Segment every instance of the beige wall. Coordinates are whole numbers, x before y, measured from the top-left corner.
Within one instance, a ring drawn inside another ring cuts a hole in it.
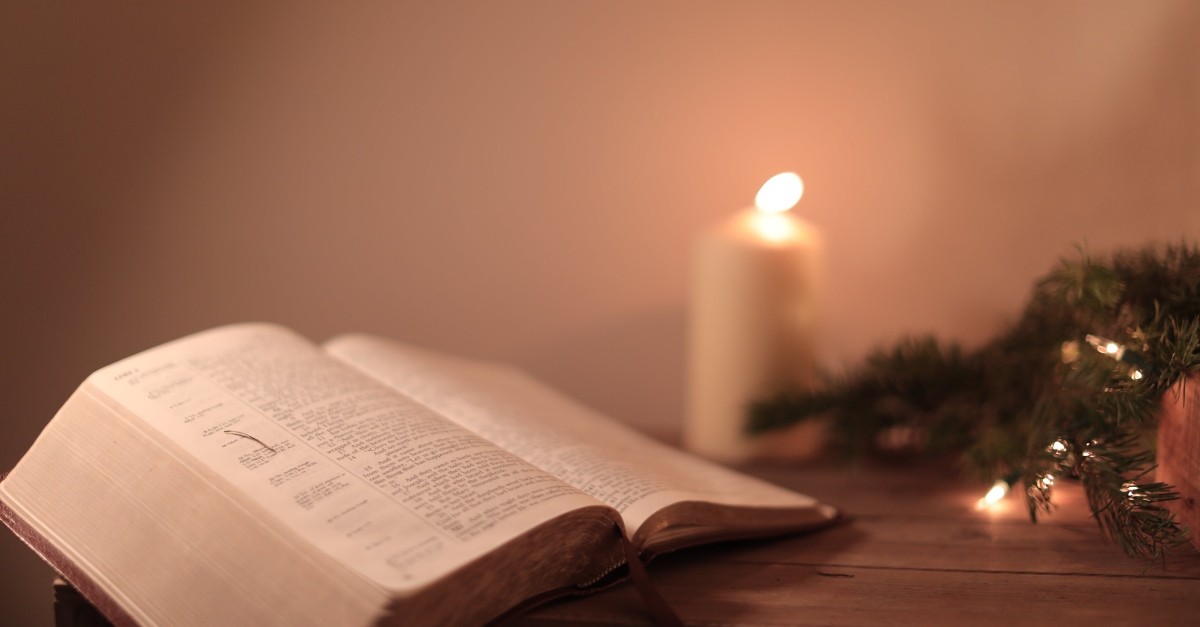
[[[671,429],[680,421],[688,249],[697,233],[750,202],[761,181],[783,169],[800,171],[809,188],[799,211],[824,232],[827,245],[826,355],[831,364],[905,332],[934,331],[973,342],[1016,313],[1032,279],[1081,240],[1094,248],[1200,236],[1200,3],[1186,2],[945,2],[598,2],[410,3],[336,10],[284,5],[114,8],[106,3],[18,3],[0,21],[0,289],[5,415],[0,467],[10,467],[73,387],[94,368],[161,341],[220,323],[252,319],[279,321],[317,339],[348,330],[370,331],[442,349],[515,362],[602,410],[649,429]],[[0,540],[0,624],[41,620],[50,609],[46,573],[11,539]]]

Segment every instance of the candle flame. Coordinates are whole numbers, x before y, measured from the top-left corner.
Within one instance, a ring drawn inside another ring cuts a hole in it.
[[[759,211],[766,213],[781,213],[790,209],[800,200],[804,188],[802,180],[795,172],[785,172],[773,176],[765,182],[756,195],[755,203]]]

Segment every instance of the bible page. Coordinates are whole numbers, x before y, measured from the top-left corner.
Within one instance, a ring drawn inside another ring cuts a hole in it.
[[[172,443],[237,489],[227,495],[253,510],[257,507],[328,554],[384,588],[399,591],[421,587],[559,514],[600,503],[578,490],[322,352],[314,345],[286,329],[262,323],[220,328],[169,343],[97,371],[89,380],[114,402],[117,413],[139,417],[132,422],[149,435]]]
[[[813,499],[724,468],[666,446],[577,403],[515,369],[442,354],[364,335],[347,335],[325,343],[327,351],[464,426],[620,511],[632,536],[651,515],[665,506],[684,501],[699,501],[742,506],[816,509],[831,519],[835,511]]]

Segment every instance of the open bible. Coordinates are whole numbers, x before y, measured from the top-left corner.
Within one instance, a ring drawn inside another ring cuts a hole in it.
[[[183,338],[115,363],[92,374],[73,394],[14,469],[0,483],[0,512],[5,522],[115,623],[163,625],[269,625],[476,624],[550,598],[593,591],[623,579],[633,560],[703,542],[777,534],[820,527],[834,518],[834,510],[807,497],[689,456],[598,415],[511,368],[443,355],[368,336],[347,335],[317,345],[280,326],[254,323],[222,327]]]

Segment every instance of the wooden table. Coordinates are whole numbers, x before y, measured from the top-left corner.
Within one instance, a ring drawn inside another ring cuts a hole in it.
[[[691,549],[656,559],[648,570],[658,589],[686,623],[700,625],[1116,625],[1200,625],[1200,555],[1193,550],[1169,558],[1164,566],[1127,557],[1104,537],[1089,514],[1079,485],[1063,480],[1054,487],[1058,511],[1036,524],[1030,523],[1022,501],[1012,495],[991,512],[976,512],[973,507],[987,486],[966,485],[946,470],[881,468],[858,471],[761,467],[749,469],[751,473],[818,498],[842,509],[852,520],[838,527],[802,536]],[[601,594],[549,604],[513,622],[522,626],[647,624],[647,615],[631,584]]]

